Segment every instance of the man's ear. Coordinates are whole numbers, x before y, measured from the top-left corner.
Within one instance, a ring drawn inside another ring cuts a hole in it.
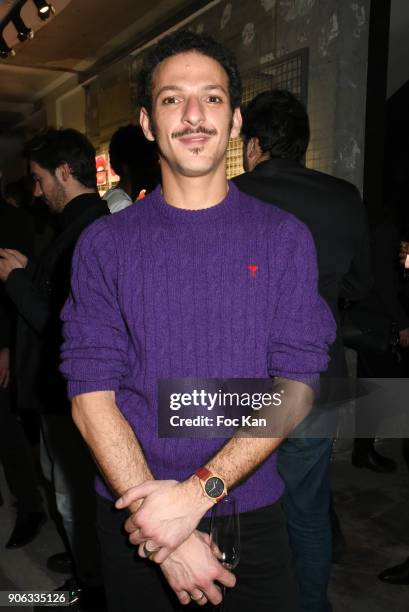
[[[68,163],[64,162],[57,167],[55,171],[55,175],[60,181],[64,183],[67,182],[72,175],[71,169]]]
[[[155,138],[151,128],[151,121],[148,112],[143,106],[140,111],[140,124],[146,138],[151,141],[155,141]]]
[[[261,161],[263,157],[263,153],[260,146],[258,137],[254,136],[243,142],[243,166],[246,172],[250,172],[254,169],[257,164]]]
[[[247,149],[247,156],[249,160],[254,163],[257,163],[262,155],[262,151],[260,146],[258,137],[255,136],[250,138],[246,145]]]
[[[235,138],[239,136],[241,131],[242,123],[242,119],[241,112],[239,107],[238,107],[234,110],[232,118],[232,125],[230,134],[230,138]]]

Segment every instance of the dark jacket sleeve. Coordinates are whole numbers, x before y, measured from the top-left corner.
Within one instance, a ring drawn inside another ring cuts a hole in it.
[[[3,290],[1,287],[0,292],[0,349],[5,348],[10,346],[10,340],[9,333],[10,323],[7,309],[4,300]]]
[[[29,326],[39,333],[43,331],[48,321],[50,314],[49,302],[46,292],[46,286],[43,290],[33,283],[32,276],[32,269],[29,264],[26,269],[16,269],[11,272],[6,282],[5,287],[7,294],[17,308],[19,314],[25,319]]]
[[[357,221],[358,230],[356,247],[349,271],[343,278],[340,293],[340,298],[356,301],[363,299],[369,292],[373,286],[374,280],[372,272],[370,242],[367,216],[365,208],[357,190],[357,206],[359,206],[359,215]]]

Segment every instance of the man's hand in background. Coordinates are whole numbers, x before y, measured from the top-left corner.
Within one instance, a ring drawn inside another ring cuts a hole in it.
[[[7,388],[10,380],[10,353],[8,348],[0,349],[0,387]]]
[[[409,242],[402,241],[400,244],[400,248],[399,259],[401,264],[405,266],[406,259],[409,254]]]
[[[0,281],[6,282],[9,275],[14,269],[21,268],[25,268],[28,260],[26,256],[16,250],[10,249],[0,249]]]
[[[405,329],[399,331],[399,343],[402,348],[408,348],[409,346],[409,328],[405,328]]]

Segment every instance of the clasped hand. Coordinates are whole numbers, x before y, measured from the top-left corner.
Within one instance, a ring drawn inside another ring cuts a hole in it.
[[[182,604],[189,604],[193,599],[199,605],[205,605],[208,601],[217,606],[222,600],[221,590],[215,582],[231,588],[235,585],[236,580],[234,575],[221,565],[211,548],[209,536],[196,530],[197,524],[212,504],[202,493],[199,483],[191,479],[181,483],[173,480],[161,481],[147,481],[126,491],[115,504],[118,509],[130,508],[131,514],[124,525],[131,543],[139,546],[138,552],[141,557],[147,557],[161,565],[161,570]]]
[[[148,556],[157,563],[160,564],[193,533],[203,515],[213,503],[204,497],[199,485],[190,479],[181,483],[174,480],[158,481],[154,480],[145,482],[130,489],[117,500],[116,505],[118,509],[131,508],[139,500],[143,499],[143,503],[130,516],[125,523],[125,529],[129,534],[129,541],[135,545],[139,545],[139,556],[144,557]],[[154,555],[148,555],[151,551],[156,551]]]
[[[182,604],[187,605],[193,600],[199,605],[204,605],[208,601],[214,605],[220,604],[222,600],[222,594],[220,589],[215,583],[231,588],[235,586],[236,580],[234,575],[220,564],[210,546],[210,536],[195,530],[186,541],[168,557],[161,567],[162,571],[170,586],[174,591]]]

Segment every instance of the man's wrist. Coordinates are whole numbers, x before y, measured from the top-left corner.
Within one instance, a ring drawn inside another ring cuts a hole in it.
[[[210,509],[212,508],[214,504],[205,494],[202,487],[199,477],[194,473],[190,478],[180,484],[184,487],[184,494],[186,493],[191,501],[191,505],[197,513],[200,518]]]

